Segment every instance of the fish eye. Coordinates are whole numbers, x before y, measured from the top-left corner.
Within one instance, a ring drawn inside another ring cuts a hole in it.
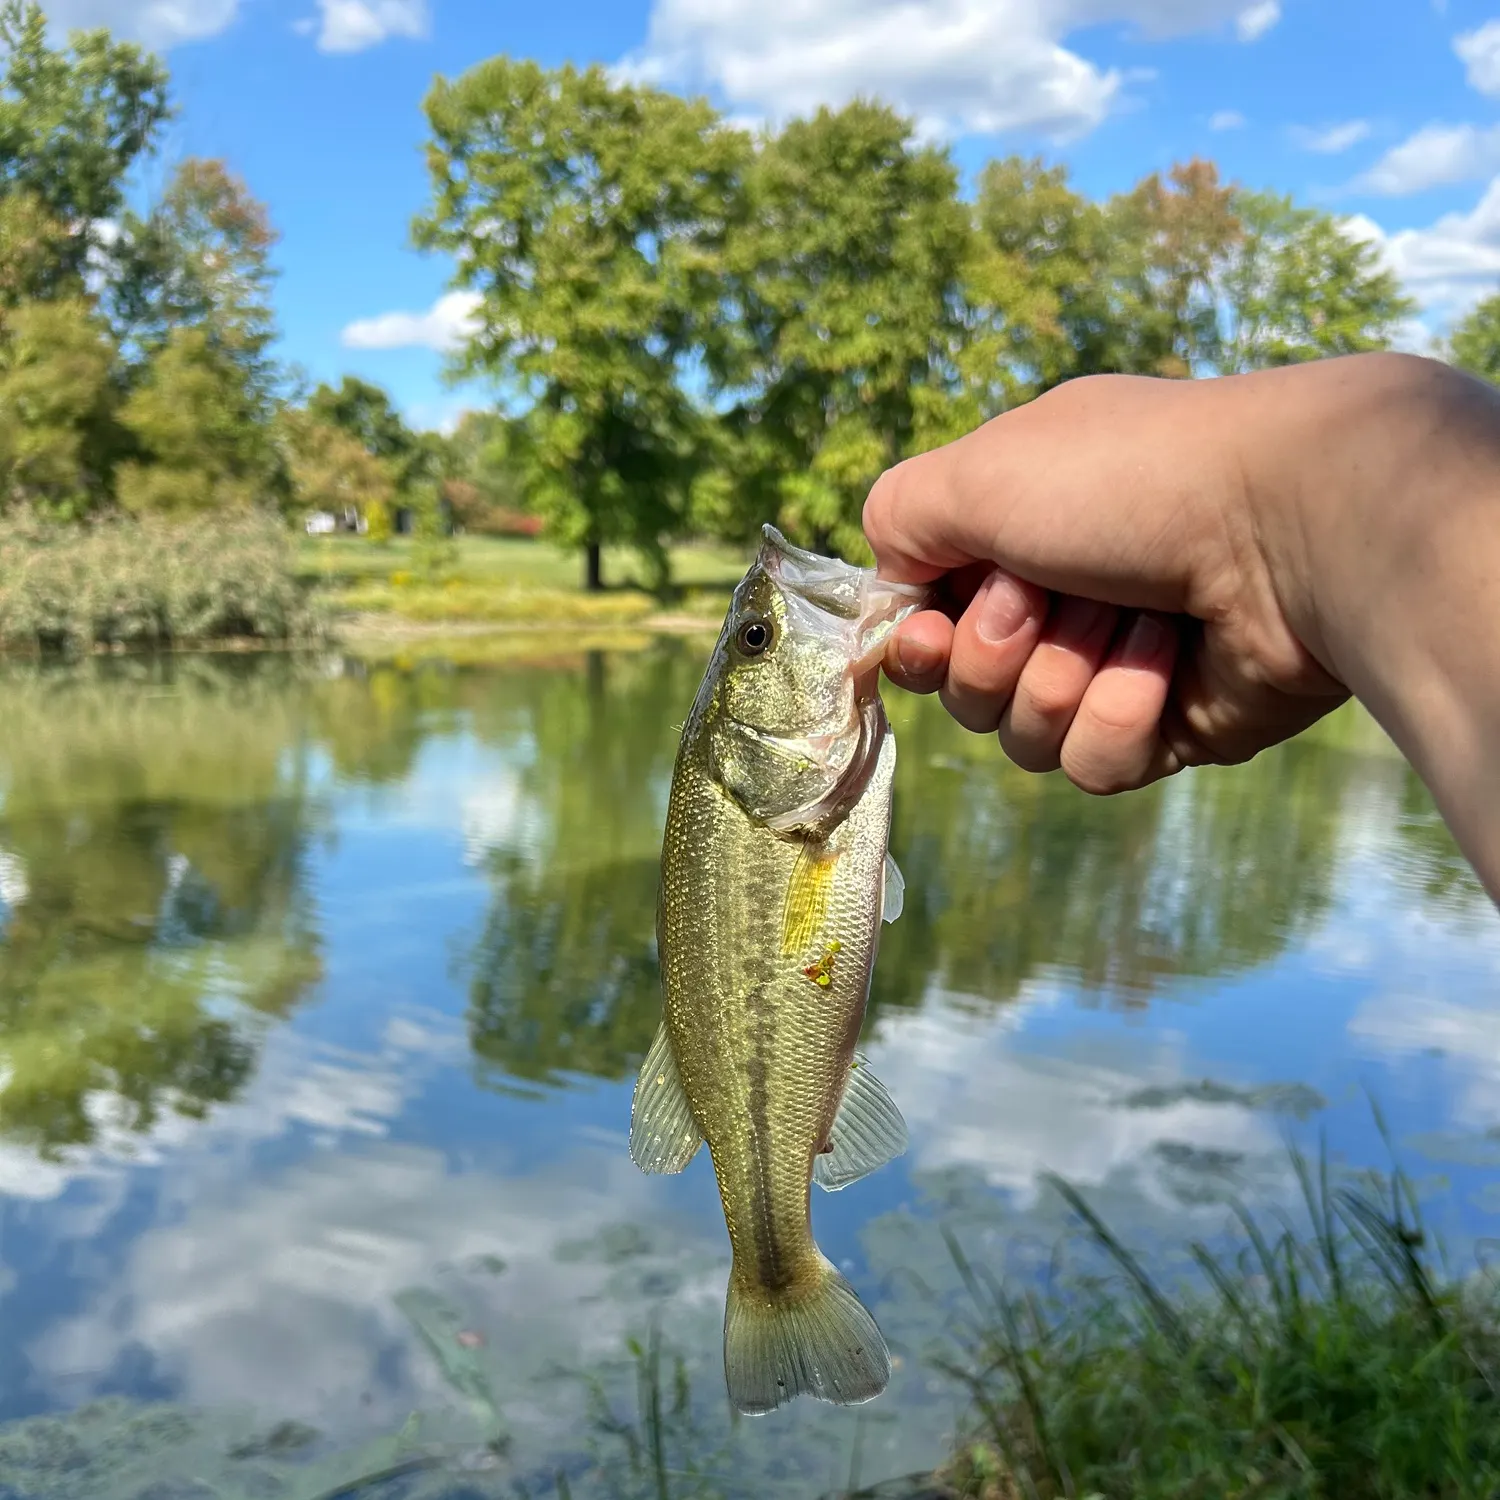
[[[763,620],[754,619],[742,624],[737,633],[736,642],[741,653],[748,657],[755,657],[763,654],[772,643],[774,634],[771,625]]]

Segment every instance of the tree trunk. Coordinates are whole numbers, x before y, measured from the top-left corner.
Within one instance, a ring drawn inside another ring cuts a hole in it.
[[[602,572],[602,546],[597,540],[590,540],[585,545],[585,587],[590,592],[597,592],[603,589]]]

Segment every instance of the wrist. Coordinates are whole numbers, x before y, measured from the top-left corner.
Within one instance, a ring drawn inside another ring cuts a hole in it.
[[[1500,823],[1490,811],[1500,790],[1489,767],[1500,737],[1500,488],[1500,392],[1436,361],[1398,354],[1336,359],[1302,370],[1268,373],[1268,400],[1277,403],[1274,441],[1254,475],[1251,505],[1288,623],[1309,651],[1371,711],[1427,782],[1465,851],[1491,883],[1500,875]]]

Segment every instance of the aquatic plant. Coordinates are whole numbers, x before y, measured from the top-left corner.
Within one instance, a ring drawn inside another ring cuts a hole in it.
[[[1402,1495],[1474,1500],[1500,1491],[1500,1338],[1495,1287],[1484,1273],[1462,1280],[1446,1275],[1403,1171],[1335,1182],[1324,1150],[1315,1164],[1293,1149],[1303,1223],[1284,1216],[1276,1231],[1242,1205],[1236,1206],[1237,1242],[1230,1253],[1191,1246],[1201,1280],[1171,1288],[1160,1284],[1073,1187],[1053,1179],[1111,1274],[1065,1269],[1044,1290],[1010,1291],[948,1238],[970,1302],[956,1355],[941,1364],[973,1397],[974,1425],[943,1476],[952,1494],[982,1500],[1031,1500],[1254,1496],[1261,1500],[1381,1500]]]

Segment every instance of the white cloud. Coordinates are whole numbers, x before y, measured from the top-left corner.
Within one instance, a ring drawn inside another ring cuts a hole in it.
[[[1243,128],[1247,122],[1245,116],[1238,111],[1230,110],[1222,110],[1213,114],[1209,120],[1209,128],[1213,131],[1225,131]]]
[[[1168,1160],[1173,1146],[1231,1154],[1242,1161],[1242,1169],[1260,1178],[1275,1158],[1278,1145],[1274,1122],[1241,1103],[1215,1104],[1185,1096],[1156,1108],[1131,1108],[1127,1101],[1146,1084],[1171,1086],[1185,1081],[1184,1058],[1170,1037],[1157,1040],[1148,1058],[1116,1063],[1057,1056],[1015,1045],[1014,1036],[1029,1016],[1052,1007],[1058,995],[1039,987],[997,1013],[976,998],[929,993],[918,1011],[884,1017],[870,1051],[870,1065],[891,1091],[912,1130],[912,1167],[926,1172],[962,1167],[979,1172],[990,1185],[1010,1192],[1023,1209],[1035,1204],[1043,1172],[1055,1172],[1079,1186],[1097,1188],[1112,1180],[1129,1182],[1146,1202],[1173,1208]]]
[[[116,33],[159,48],[216,35],[230,25],[238,13],[238,0],[54,0],[46,7],[49,20],[59,29],[106,27]]]
[[[395,311],[352,322],[343,331],[340,342],[349,349],[385,350],[409,347],[425,347],[440,351],[451,350],[475,331],[475,313],[481,300],[476,294],[459,291],[445,294],[426,312]]]
[[[1445,321],[1462,314],[1473,302],[1500,284],[1500,177],[1495,178],[1472,210],[1447,214],[1428,227],[1388,232],[1361,214],[1344,221],[1347,229],[1379,246],[1384,261],[1428,312]]]
[[[1418,192],[1431,187],[1482,178],[1500,169],[1500,125],[1484,128],[1468,125],[1452,126],[1436,123],[1425,126],[1395,147],[1358,180],[1356,185],[1372,192],[1394,196]]]
[[[1277,24],[1281,15],[1279,0],[1260,0],[1245,9],[1236,17],[1236,30],[1240,40],[1247,43],[1255,41]]]
[[[1305,150],[1321,154],[1336,154],[1344,152],[1369,136],[1371,127],[1367,120],[1356,119],[1319,128],[1292,126],[1291,134],[1294,141]]]
[[[323,52],[346,53],[364,50],[392,37],[424,38],[428,30],[427,0],[318,0],[322,20],[317,45]],[[306,22],[300,29],[311,29]]]
[[[1202,31],[1235,22],[1242,37],[1258,36],[1279,14],[1275,0],[1246,7],[1241,0],[929,0],[656,0],[645,47],[622,62],[621,73],[647,81],[716,91],[737,111],[762,112],[773,120],[875,94],[918,118],[927,134],[1036,132],[1062,140],[1096,128],[1116,102],[1126,80],[1118,70],[1101,68],[1062,45],[1068,34],[1086,27],[1124,23],[1156,36]]]
[[[1493,20],[1470,32],[1459,35],[1454,41],[1454,51],[1465,65],[1467,81],[1479,93],[1492,97],[1500,97],[1500,20]]]

